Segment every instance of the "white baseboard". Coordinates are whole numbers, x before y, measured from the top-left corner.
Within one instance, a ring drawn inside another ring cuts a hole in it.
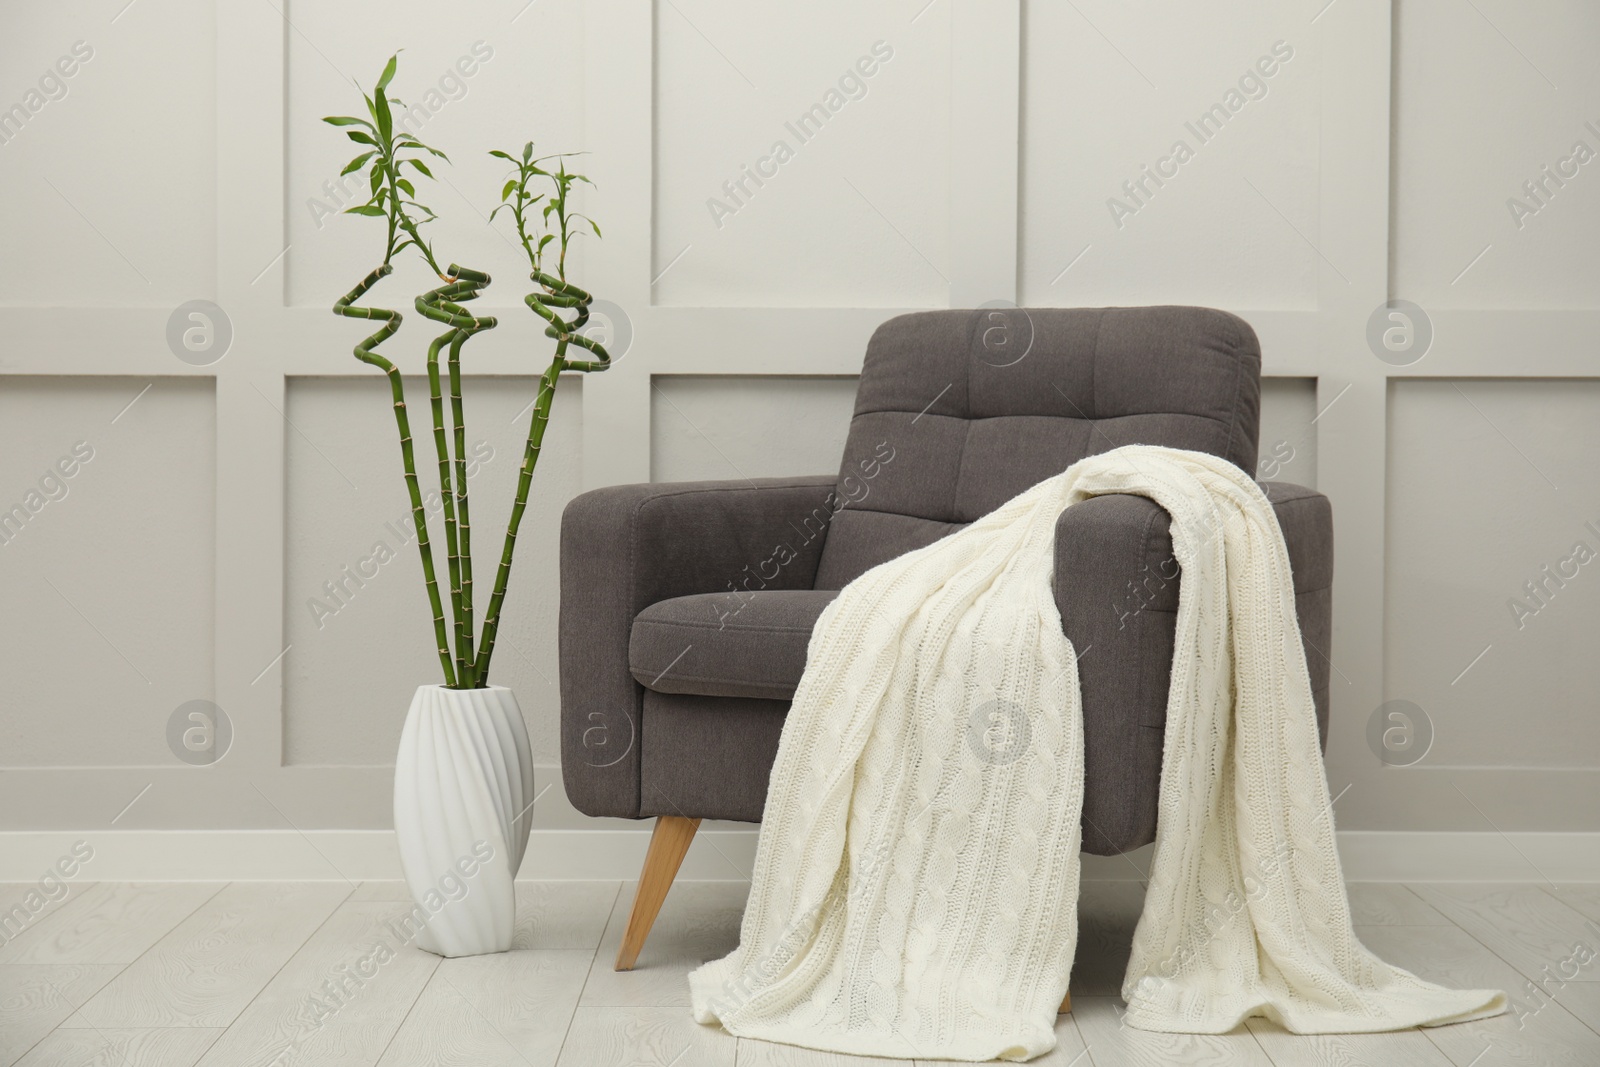
[[[0,882],[35,882],[80,840],[94,849],[74,881],[395,880],[401,876],[393,831],[259,831],[0,832]],[[1344,872],[1350,881],[1451,881],[1600,882],[1600,833],[1342,832],[1338,836]],[[534,830],[519,878],[631,880],[637,876],[649,839],[648,822],[636,829]],[[748,881],[755,854],[756,829],[706,829],[699,832],[678,876],[684,880]],[[1093,880],[1140,880],[1148,869],[1152,848],[1148,845],[1121,857],[1084,856],[1083,878]]]

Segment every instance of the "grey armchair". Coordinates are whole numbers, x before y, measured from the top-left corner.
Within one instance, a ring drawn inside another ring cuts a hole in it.
[[[1199,307],[1013,310],[1000,324],[984,311],[934,311],[902,315],[880,326],[868,344],[841,470],[834,476],[611,486],[575,498],[562,517],[560,671],[563,779],[571,803],[589,815],[658,820],[616,967],[631,969],[701,818],[759,821],[786,711],[803,670],[812,625],[840,588],[874,565],[931,543],[1085,456],[1135,442],[1210,452],[1253,472],[1258,444],[1261,353],[1251,326],[1231,314]],[[1054,591],[1066,632],[1079,654],[1086,750],[1083,849],[1105,856],[1153,841],[1180,574],[1172,555],[1168,515],[1147,498],[1115,495],[1094,498],[1061,513]],[[1332,564],[1331,512],[1326,497],[1297,485],[1263,482],[1287,541],[1322,739],[1326,744]]]

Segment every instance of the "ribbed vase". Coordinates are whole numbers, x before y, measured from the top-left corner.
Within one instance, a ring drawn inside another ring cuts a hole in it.
[[[423,949],[448,957],[506,951],[510,946],[515,922],[514,878],[527,846],[534,794],[530,746],[520,710],[510,689],[494,686],[464,691],[432,685],[417,689],[403,728],[395,769],[394,820],[405,879],[416,906],[411,916],[421,927],[415,942]]]

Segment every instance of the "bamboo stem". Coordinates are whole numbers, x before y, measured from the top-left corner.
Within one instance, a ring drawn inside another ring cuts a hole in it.
[[[463,685],[470,688],[475,684],[474,656],[473,591],[470,517],[466,465],[465,419],[461,392],[460,351],[462,345],[472,334],[466,330],[457,331],[450,347],[449,366],[456,465],[455,485],[461,560],[462,637],[457,651],[464,665]]]
[[[389,378],[397,426],[399,432],[405,480],[410,498],[426,586],[432,611],[438,651],[448,687],[455,687],[456,680],[447,639],[442,605],[436,579],[425,514],[415,468],[414,455],[401,375],[393,363],[373,349],[398,331],[402,318],[399,313],[390,309],[351,306],[381,279],[392,273],[392,265],[385,262],[337,302],[333,309],[336,314],[350,318],[383,320],[379,330],[355,346],[353,353],[361,361],[380,368]]]
[[[516,493],[509,519],[494,588],[485,616],[483,635],[476,666],[476,672],[481,684],[487,684],[488,672],[497,637],[501,611],[508,582],[518,532],[530,490],[533,473],[538,461],[559,375],[564,362],[563,355],[566,345],[561,343],[550,366],[540,378],[540,390],[530,418],[530,426]]]
[[[540,390],[533,409],[521,470],[494,586],[485,615],[482,639],[473,672],[478,685],[487,685],[490,664],[495,645],[518,532],[529,495],[533,474],[538,462],[560,372],[569,369],[592,371],[607,369],[611,358],[602,345],[580,332],[588,320],[591,295],[568,282],[535,269],[530,276],[544,288],[524,297],[528,306],[548,322],[543,333],[557,341],[556,356],[540,380]],[[598,358],[592,361],[570,361],[564,358],[570,343],[594,353]],[[570,321],[562,318],[555,308],[574,308],[577,314]]]
[[[444,516],[452,616],[454,629],[457,671],[458,676],[465,676],[465,662],[462,656],[462,628],[459,550],[453,492],[451,488],[450,454],[444,423],[442,392],[439,368],[439,352],[457,333],[453,329],[431,341],[428,352],[428,372],[431,410]]]
[[[416,298],[415,305],[424,316],[452,327],[430,347],[430,387],[434,410],[435,440],[439,456],[441,489],[447,516],[447,533],[453,532],[452,604],[456,638],[456,673],[460,689],[480,686],[475,668],[469,496],[467,481],[464,407],[461,393],[460,350],[465,341],[478,332],[494,328],[498,321],[492,316],[475,317],[459,305],[476,298],[492,279],[486,274],[450,264],[451,282]],[[452,478],[450,449],[444,428],[441,386],[438,369],[438,351],[447,342],[450,346],[451,429],[454,442],[454,474]]]

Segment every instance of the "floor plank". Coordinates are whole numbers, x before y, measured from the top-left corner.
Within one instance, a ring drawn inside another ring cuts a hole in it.
[[[1556,968],[1573,957],[1576,943],[1586,940],[1592,947],[1597,941],[1590,920],[1545,891],[1533,885],[1442,883],[1416,887],[1421,898],[1530,979],[1539,979],[1545,968]],[[1591,978],[1600,961],[1588,965]]]
[[[1398,883],[1372,882],[1354,882],[1347,885],[1353,925],[1452,925],[1449,919],[1430,906],[1405,885]]]
[[[1195,1067],[1273,1067],[1270,1060],[1252,1033],[1242,1026],[1225,1035],[1166,1034],[1140,1030],[1124,1025],[1122,1018],[1122,1001],[1116,997],[1075,997],[1073,1016],[1095,1067],[1172,1067],[1179,1064]]]
[[[745,1038],[738,1038],[737,1067],[856,1067],[888,1067],[906,1064],[906,1060],[855,1056],[804,1049]],[[1084,1041],[1071,1015],[1058,1016],[1055,1028],[1057,1046],[1049,1052],[1028,1062],[1033,1067],[1090,1067]],[[939,1060],[915,1060],[916,1067],[939,1067],[950,1062]]]
[[[593,953],[603,938],[623,885],[620,881],[544,881],[516,883],[517,909],[512,948],[549,950],[582,949]]]
[[[594,949],[604,932],[622,881],[518,881],[515,885],[517,905],[516,927],[513,948],[570,949]],[[370,881],[361,883],[349,897],[349,901],[408,901],[412,898],[404,881]]]
[[[1407,1067],[1451,1067],[1451,1060],[1419,1029],[1373,1034],[1300,1035],[1289,1032],[1267,1020],[1256,1018],[1247,1020],[1246,1025],[1275,1067],[1386,1067],[1403,1064]]]
[[[41,917],[23,936],[0,947],[0,964],[129,964],[223,887],[225,883],[97,883],[64,906]]]
[[[648,1064],[663,1067],[734,1067],[737,1041],[720,1028],[697,1024],[686,1009],[679,1007],[579,1007],[575,1012],[558,1063],[559,1067],[596,1067],[600,1065]]]
[[[744,882],[685,882],[672,888],[633,971],[614,972],[614,961],[633,900],[634,884],[624,885],[618,895],[579,1003],[587,1006],[688,1006],[687,973],[705,962],[725,956],[737,946],[742,914],[750,887]]]
[[[379,1067],[434,1067],[439,1064],[469,1064],[473,1067],[553,1067],[557,1062],[565,1035],[593,958],[591,950],[514,949],[504,954],[442,960],[379,1063]]]
[[[348,883],[323,881],[306,883],[274,882],[235,883],[223,889],[172,930],[89,1001],[65,1026],[102,1028],[226,1027],[352,891]]]
[[[1572,981],[1557,989],[1552,989],[1552,997],[1591,1030],[1600,1036],[1600,981]]]
[[[1514,998],[1527,980],[1465,931],[1453,925],[1445,927],[1421,926],[1380,926],[1355,926],[1356,937],[1366,948],[1381,959],[1427,980],[1457,987],[1502,989]],[[1471,982],[1500,984],[1475,985]]]
[[[0,965],[0,1067],[11,1067],[21,1056],[69,1017],[122,969],[117,965],[65,965]]]
[[[732,1037],[718,1027],[696,1025],[687,1010],[687,972],[735,947],[748,884],[687,882],[674,887],[635,971],[614,973],[611,963],[632,903],[633,886],[614,882],[518,882],[517,933],[510,953],[445,961],[419,950],[391,923],[410,910],[403,882],[362,883],[82,885],[0,951],[0,1067],[159,1064],[163,1067],[581,1067],[633,1063],[662,1067],[840,1067],[881,1062]],[[1600,958],[1571,963],[1578,943],[1600,946],[1600,886],[1352,883],[1350,893],[1359,938],[1378,955],[1421,976],[1458,987],[1506,989],[1516,1003],[1513,1013],[1474,1023],[1377,1035],[1292,1035],[1259,1018],[1227,1035],[1164,1035],[1123,1026],[1119,989],[1144,892],[1138,883],[1090,881],[1081,887],[1079,951],[1072,980],[1075,1012],[1057,1021],[1058,1049],[1034,1062],[1044,1067],[1139,1067],[1180,1064],[1256,1067],[1491,1067],[1511,1065],[1600,1066]]]
[[[346,902],[302,946],[201,1059],[199,1067],[363,1067],[377,1063],[441,959],[410,945],[389,925],[407,913],[408,905],[401,902]]]
[[[6,960],[5,947],[30,937],[42,920],[63,911],[79,907],[81,898],[97,884],[91,881],[65,881],[63,891],[54,900],[42,890],[39,883],[0,883],[0,963]]]
[[[1600,883],[1567,883],[1551,887],[1541,886],[1548,892],[1589,919],[1600,922]]]
[[[880,1057],[858,1056],[808,1049],[746,1038],[738,1038],[736,1062],[739,1067],[907,1067],[907,1060]]]
[[[1507,1067],[1520,1064],[1532,1067],[1593,1067],[1600,1062],[1600,1037],[1562,1006],[1562,991],[1553,989],[1554,997],[1540,993],[1513,967],[1460,927],[1372,926],[1357,929],[1358,938],[1381,958],[1431,981],[1459,988],[1495,988],[1507,991],[1512,1010],[1490,1019],[1424,1029],[1422,1033],[1458,1067]]]
[[[223,1031],[215,1028],[164,1028],[59,1029],[53,1032],[18,1063],[16,1067],[164,1067],[191,1067]]]

